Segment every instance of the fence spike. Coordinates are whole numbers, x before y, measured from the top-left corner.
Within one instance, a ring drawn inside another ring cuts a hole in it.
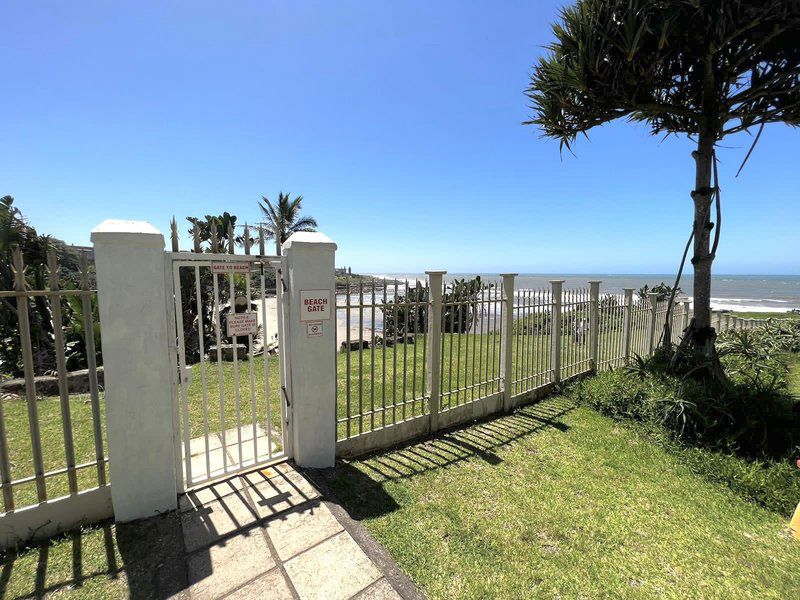
[[[26,287],[25,272],[27,267],[24,265],[22,253],[19,245],[15,244],[12,249],[13,259],[13,264],[12,269],[14,273],[15,289],[17,291],[25,291]]]
[[[212,253],[219,253],[219,245],[218,230],[216,220],[212,220],[211,225],[211,239]]]
[[[244,228],[244,244],[245,254],[248,255],[250,254],[250,241],[251,243],[249,232],[249,227],[247,223],[245,223]]]
[[[80,280],[80,286],[81,290],[88,291],[89,289],[88,256],[87,251],[83,250],[81,253],[79,262]]]
[[[179,252],[178,228],[176,218],[173,216],[170,224],[171,228],[171,236],[172,252]]]
[[[194,241],[193,247],[195,253],[202,253],[200,237],[199,223],[196,219],[193,223],[193,231],[192,229],[193,237],[193,243]]]
[[[50,290],[57,290],[59,282],[59,266],[57,256],[55,249],[51,247],[47,251],[47,264],[49,275],[49,284]]]
[[[259,254],[263,256],[267,253],[265,253],[265,234],[263,226],[259,224]]]
[[[227,231],[228,235],[228,254],[234,254],[234,228],[231,222],[229,222]]]

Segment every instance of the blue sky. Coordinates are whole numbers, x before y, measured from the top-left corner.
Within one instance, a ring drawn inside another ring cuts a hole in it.
[[[90,229],[105,218],[145,219],[166,232],[173,213],[185,228],[185,216],[232,211],[241,221],[258,219],[257,198],[285,191],[305,195],[306,210],[339,245],[337,263],[365,272],[412,271],[442,267],[454,272],[664,273],[674,271],[691,224],[692,148],[688,140],[650,138],[645,127],[619,122],[597,130],[576,146],[577,157],[559,154],[557,143],[540,139],[537,129],[519,125],[530,114],[523,94],[531,66],[551,37],[549,27],[561,2],[193,2],[4,2],[0,11],[5,36],[0,61],[0,195],[11,194],[38,229],[77,244],[88,243]],[[717,273],[800,273],[797,193],[800,188],[800,131],[775,124],[768,127],[742,176],[732,179],[751,138],[730,138],[720,151],[725,223],[716,268]]]

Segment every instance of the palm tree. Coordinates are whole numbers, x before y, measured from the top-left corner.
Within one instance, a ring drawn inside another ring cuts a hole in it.
[[[690,194],[694,203],[693,226],[686,253],[693,241],[694,296],[695,314],[686,341],[707,355],[714,355],[715,330],[711,327],[711,268],[719,242],[720,218],[720,191],[716,173],[716,146],[727,136],[757,128],[756,140],[767,123],[800,124],[800,4],[797,0],[579,0],[561,11],[561,20],[552,27],[555,38],[535,67],[527,93],[535,113],[528,123],[541,127],[543,134],[570,150],[575,139],[592,128],[620,118],[646,123],[653,134],[686,136],[695,143],[695,184]]]
[[[262,195],[263,202],[259,202],[260,208],[266,218],[265,226],[267,238],[275,238],[277,256],[281,254],[281,246],[292,233],[300,232],[316,231],[317,223],[313,217],[300,215],[303,200],[303,196],[297,196],[292,200],[289,193],[280,192],[277,203],[273,204],[269,199]]]

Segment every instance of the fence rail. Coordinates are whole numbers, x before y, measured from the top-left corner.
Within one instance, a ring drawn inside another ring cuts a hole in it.
[[[5,514],[67,495],[72,496],[108,483],[103,433],[103,409],[98,378],[96,338],[99,334],[99,323],[94,319],[96,291],[90,288],[90,269],[87,252],[80,254],[78,281],[61,281],[59,261],[54,248],[48,249],[45,262],[29,279],[27,266],[19,247],[12,250],[14,290],[0,290],[4,313],[16,320],[24,393],[24,397],[18,400],[5,393],[0,406],[0,484]],[[58,398],[42,401],[38,392],[35,364],[53,364],[46,375],[56,374]],[[68,367],[68,350],[72,359],[78,358],[84,368],[88,394],[71,394]],[[31,284],[44,284],[41,289],[31,289]],[[70,331],[71,342],[66,340],[65,331]],[[42,353],[53,353],[51,357],[41,358]],[[33,339],[37,341],[35,362]],[[7,371],[14,366],[6,364],[3,369]],[[11,338],[4,343],[17,342]]]

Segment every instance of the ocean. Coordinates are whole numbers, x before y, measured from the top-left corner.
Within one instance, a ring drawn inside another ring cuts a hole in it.
[[[718,275],[712,277],[712,308],[716,310],[783,312],[794,309],[800,309],[800,275]],[[662,282],[673,285],[675,275],[661,274],[647,275],[635,274],[625,275],[613,274],[573,274],[567,275],[543,274],[521,274],[516,278],[515,289],[549,289],[549,281],[555,279],[564,279],[564,289],[586,287],[589,280],[602,280],[601,293],[621,294],[624,288],[633,288],[637,290],[644,285],[652,286]],[[371,275],[393,279],[415,281],[425,281],[425,273],[382,273]],[[690,274],[683,277],[680,286],[684,295],[691,299],[693,278]],[[445,276],[445,282],[455,279],[474,277],[475,274],[452,273]],[[497,274],[479,274],[484,281],[499,283],[501,277]]]

